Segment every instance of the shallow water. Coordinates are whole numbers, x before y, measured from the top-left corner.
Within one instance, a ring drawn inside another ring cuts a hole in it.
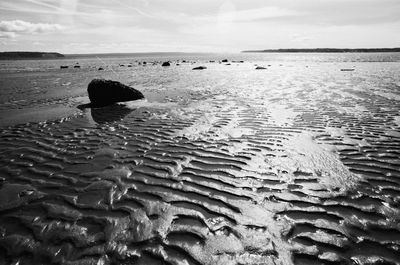
[[[209,55],[168,58],[195,62],[163,68],[158,64],[138,65],[139,61],[161,61],[167,58],[102,58],[107,65],[106,71],[96,71],[102,62],[92,58],[70,59],[72,66],[78,60],[83,68],[59,70],[59,66],[70,61],[52,61],[28,62],[21,71],[22,62],[10,62],[1,72],[0,108],[2,129],[0,139],[0,263],[15,264],[400,264],[400,228],[400,83],[398,55],[286,55]],[[86,86],[95,76],[116,79],[142,90],[147,99],[103,108],[81,110],[76,107],[87,102]],[[246,61],[229,65],[207,62],[225,58]],[[191,71],[197,65],[208,66],[204,71]],[[255,70],[255,65],[267,66],[268,70]],[[354,68],[353,72],[341,72],[342,68]]]

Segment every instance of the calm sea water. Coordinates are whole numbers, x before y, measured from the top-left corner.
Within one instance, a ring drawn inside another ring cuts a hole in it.
[[[320,63],[371,62],[400,62],[400,53],[307,53],[251,53],[229,54],[189,54],[177,54],[173,53],[169,54],[148,54],[132,54],[110,55],[99,55],[95,56],[89,55],[74,55],[68,56],[64,59],[48,60],[31,60],[9,61],[0,61],[0,72],[25,71],[44,71],[54,69],[59,69],[60,65],[72,65],[78,62],[82,66],[89,66],[98,65],[100,66],[135,62],[136,60],[141,61],[169,61],[184,60],[196,62],[207,62],[211,60],[217,60],[228,59],[238,61],[242,61],[257,63],[274,63],[278,62],[285,63]]]

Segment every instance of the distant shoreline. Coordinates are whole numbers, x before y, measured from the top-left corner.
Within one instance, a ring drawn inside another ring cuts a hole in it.
[[[30,52],[16,51],[14,52],[0,52],[0,60],[12,60],[41,59],[54,59],[62,58],[66,57],[62,54],[54,52]]]
[[[291,48],[289,49],[278,49],[256,50],[250,50],[240,51],[243,53],[371,53],[392,52],[400,52],[400,48],[356,48],[352,49],[348,48],[317,48],[299,49]]]
[[[0,52],[0,60],[39,60],[46,59],[44,60],[51,59],[76,59],[90,57],[90,58],[95,57],[116,57],[114,56],[120,57],[127,56],[156,55],[162,56],[181,55],[185,55],[200,54],[197,52],[139,52],[125,53],[127,52],[121,53],[93,53],[71,54],[63,54],[55,52],[37,52],[15,51],[8,51],[6,52]]]

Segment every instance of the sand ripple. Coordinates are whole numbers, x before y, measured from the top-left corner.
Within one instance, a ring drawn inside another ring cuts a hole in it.
[[[311,75],[309,87],[300,80],[304,73],[285,79],[273,71],[268,88],[256,83],[248,90],[241,86],[217,89],[201,95],[193,92],[184,103],[178,99],[170,104],[112,107],[105,112],[87,109],[83,115],[66,119],[3,128],[0,137],[0,263],[21,264],[399,264],[400,232],[400,140],[398,119],[399,101],[374,92],[345,86],[333,89],[328,76]],[[267,74],[258,72],[254,78]]]

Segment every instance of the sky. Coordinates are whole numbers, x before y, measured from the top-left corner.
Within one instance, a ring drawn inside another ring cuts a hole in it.
[[[78,53],[170,52],[238,52],[242,50],[289,48],[357,48],[400,47],[400,0],[0,0],[0,51],[49,51],[69,54]]]

